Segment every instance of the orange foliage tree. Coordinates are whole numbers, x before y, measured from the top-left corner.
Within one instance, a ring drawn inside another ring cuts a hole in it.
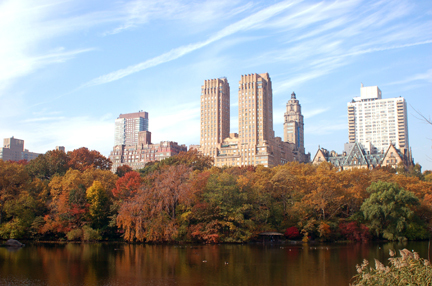
[[[68,159],[69,157],[68,163],[68,167],[81,171],[91,168],[99,169],[104,170],[111,170],[112,163],[109,158],[107,158],[95,150],[90,150],[85,147],[81,147],[83,148],[76,149],[67,153]]]
[[[129,171],[131,172],[128,172],[122,177],[117,180],[115,188],[112,189],[113,196],[118,199],[123,200],[124,200],[136,194],[138,190],[141,186],[142,182],[143,181],[138,172],[134,171]]]
[[[86,224],[90,222],[89,209],[90,204],[87,199],[86,195],[86,191],[95,181],[99,181],[108,199],[108,204],[111,204],[111,199],[112,195],[110,190],[114,188],[117,176],[108,170],[92,169],[87,169],[82,172],[78,170],[69,169],[64,176],[54,176],[50,181],[49,185],[51,196],[51,201],[48,206],[49,212],[45,217],[45,224],[41,229],[41,233],[66,233],[73,229],[81,228]]]
[[[166,166],[159,171],[151,174],[148,182],[143,188],[139,189],[137,195],[130,200],[126,200],[122,205],[117,216],[117,226],[124,231],[124,239],[128,241],[139,241],[156,242],[173,241],[178,233],[178,224],[176,220],[176,216],[177,208],[181,205],[188,205],[193,201],[190,186],[188,180],[192,169],[184,165],[176,165],[174,166]]]

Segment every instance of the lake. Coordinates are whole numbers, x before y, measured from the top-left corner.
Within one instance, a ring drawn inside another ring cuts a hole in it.
[[[373,259],[377,258],[386,265],[388,257],[389,249],[413,249],[418,252],[422,258],[428,258],[428,241],[422,242],[390,243],[367,243],[290,244],[270,245],[255,244],[235,245],[155,245],[112,243],[85,243],[81,244],[67,243],[63,244],[53,243],[34,243],[17,250],[0,248],[0,285],[125,285],[186,286],[225,285],[229,286],[248,285],[264,285],[268,286],[291,285],[348,285],[352,276],[356,274],[355,265],[361,263],[365,257],[374,265]]]

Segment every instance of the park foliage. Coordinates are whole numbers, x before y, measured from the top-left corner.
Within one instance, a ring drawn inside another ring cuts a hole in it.
[[[262,166],[232,167],[212,167],[212,159],[193,150],[160,161],[147,164],[145,168],[135,171],[127,166],[120,167],[115,174],[110,171],[112,162],[98,152],[83,147],[67,153],[60,151],[50,151],[29,162],[13,162],[0,160],[0,238],[47,240],[77,240],[82,241],[120,239],[131,242],[173,243],[180,242],[219,243],[239,243],[256,239],[259,233],[267,231],[277,231],[285,234],[288,239],[332,241],[339,240],[366,241],[372,239],[403,240],[426,239],[430,237],[432,224],[432,175],[428,170],[422,174],[418,165],[406,170],[402,168],[357,169],[342,171],[328,163],[316,165],[293,162],[271,168]]]

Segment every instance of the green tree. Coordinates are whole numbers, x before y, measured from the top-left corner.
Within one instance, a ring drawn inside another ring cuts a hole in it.
[[[49,180],[56,174],[61,176],[65,174],[68,169],[68,157],[66,153],[62,151],[58,150],[47,151],[44,155],[40,155],[35,159],[30,161],[25,167],[29,175],[33,178],[38,178],[44,180]]]
[[[251,196],[251,191],[250,182],[247,177],[241,175],[237,177],[225,172],[211,175],[208,181],[200,203],[194,206],[190,215],[189,220],[191,225],[190,230],[192,238],[202,241],[211,242],[243,242],[248,240],[254,235],[255,225],[253,218],[255,204]]]
[[[25,190],[29,187],[30,182],[30,178],[25,170],[23,165],[12,162],[6,162],[0,159],[0,225],[2,222],[2,216],[5,205],[8,201],[16,198]]]
[[[413,218],[414,214],[411,208],[419,204],[419,200],[414,194],[403,189],[398,184],[379,181],[372,183],[370,187],[366,190],[371,194],[369,198],[365,200],[361,207],[361,210],[366,220],[369,221],[369,227],[377,235],[389,240],[394,240],[401,238],[409,223],[409,220]]]

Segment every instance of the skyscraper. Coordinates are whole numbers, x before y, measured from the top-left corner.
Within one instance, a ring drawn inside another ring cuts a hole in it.
[[[200,151],[206,155],[215,156],[217,153],[217,148],[227,136],[229,138],[230,126],[230,88],[226,78],[222,77],[223,78],[206,80],[201,88],[201,114]]]
[[[382,91],[376,86],[364,87],[362,83],[360,97],[356,97],[348,104],[348,113],[349,143],[360,142],[365,150],[371,153],[386,151],[391,143],[398,149],[409,149],[407,118],[407,111],[405,99],[401,97],[397,98],[382,99]]]
[[[216,166],[235,166],[256,165],[273,166],[296,160],[303,161],[309,159],[307,155],[298,156],[293,152],[294,144],[285,142],[279,137],[275,137],[273,127],[272,84],[268,73],[243,75],[239,81],[238,100],[239,115],[238,122],[239,133],[229,133],[229,87],[225,78],[216,80],[206,80],[201,92],[201,137],[199,149],[203,154],[214,157]]]
[[[115,146],[120,145],[133,145],[138,144],[138,133],[141,131],[148,131],[148,113],[146,112],[140,111],[136,113],[122,114],[115,120],[115,135],[114,144]]]
[[[241,79],[239,82],[239,90],[238,95],[239,101],[239,134],[240,140],[243,144],[253,146],[267,142],[268,142],[274,138],[273,125],[272,87],[272,84],[268,73],[263,74],[254,74],[242,75]]]
[[[287,102],[286,109],[284,116],[284,141],[286,142],[293,143],[295,150],[301,152],[299,153],[304,153],[305,149],[304,148],[304,125],[303,116],[301,113],[301,106],[296,98],[296,94],[293,92],[291,95],[291,99]]]

